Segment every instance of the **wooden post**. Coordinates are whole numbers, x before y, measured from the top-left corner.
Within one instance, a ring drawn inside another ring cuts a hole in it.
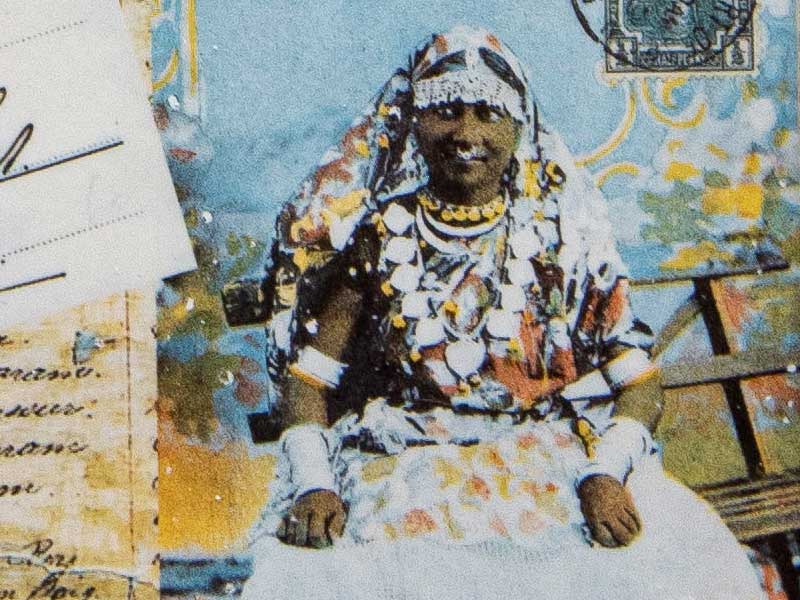
[[[730,355],[732,350],[730,327],[726,327],[727,317],[719,302],[719,282],[708,277],[693,278],[695,298],[699,304],[714,355]],[[756,479],[764,476],[763,460],[758,446],[753,426],[748,413],[740,383],[738,378],[725,380],[721,382],[727,400],[729,405],[738,437],[747,466],[750,477]]]

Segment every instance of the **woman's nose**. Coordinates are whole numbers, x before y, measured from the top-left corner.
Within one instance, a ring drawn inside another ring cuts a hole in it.
[[[474,145],[482,143],[483,137],[479,125],[482,123],[477,115],[475,107],[470,106],[466,106],[457,122],[457,126],[454,128],[452,136],[453,141],[460,145]]]

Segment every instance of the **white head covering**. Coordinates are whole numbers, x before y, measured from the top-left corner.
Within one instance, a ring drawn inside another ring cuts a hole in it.
[[[604,201],[587,171],[579,168],[559,136],[544,128],[525,71],[511,50],[488,31],[460,26],[445,34],[435,34],[411,55],[407,68],[396,71],[364,112],[352,124],[338,144],[326,152],[319,167],[305,180],[296,196],[285,205],[277,228],[278,251],[291,255],[296,250],[342,250],[358,224],[395,196],[416,192],[428,183],[428,171],[413,132],[412,116],[418,108],[441,102],[483,102],[504,109],[521,124],[521,135],[506,176],[511,216],[522,225],[536,214],[545,218],[557,232],[557,251],[565,273],[574,272],[583,250],[594,245],[602,262],[617,268],[605,269],[603,279],[612,282],[625,268],[617,255]]]

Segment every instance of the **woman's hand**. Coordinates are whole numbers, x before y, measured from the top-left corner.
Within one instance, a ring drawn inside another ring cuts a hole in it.
[[[623,485],[615,478],[607,475],[594,475],[583,480],[578,487],[581,509],[594,539],[603,546],[611,548],[629,545],[641,533],[641,521],[630,495]]]
[[[346,519],[346,511],[344,503],[335,492],[328,490],[312,490],[297,498],[293,506],[287,513],[277,531],[277,537],[285,543],[298,546],[306,546],[316,548],[322,548],[333,544],[333,540],[342,536]]]

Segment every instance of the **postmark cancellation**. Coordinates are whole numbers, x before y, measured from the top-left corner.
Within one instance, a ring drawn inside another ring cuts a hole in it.
[[[755,0],[602,0],[602,4],[594,0],[572,0],[579,21],[589,37],[602,46],[605,53],[605,69],[607,73],[618,74],[680,72],[746,72],[754,70],[754,18]]]

